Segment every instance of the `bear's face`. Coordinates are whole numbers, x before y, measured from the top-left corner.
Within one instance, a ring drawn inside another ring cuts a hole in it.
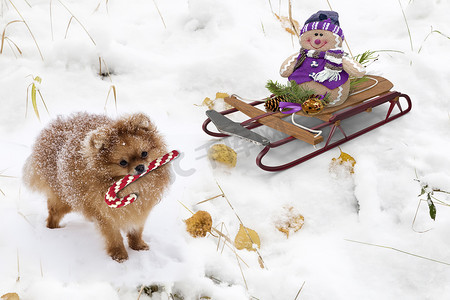
[[[342,39],[338,36],[329,31],[323,30],[311,30],[302,34],[300,38],[300,44],[302,48],[310,50],[325,51],[332,50],[330,49],[338,48],[342,47]]]

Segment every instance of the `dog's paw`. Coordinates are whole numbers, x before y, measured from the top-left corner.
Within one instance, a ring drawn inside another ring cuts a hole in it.
[[[62,228],[62,225],[61,227],[58,220],[58,222],[48,219],[46,224],[47,228],[52,229]]]
[[[121,263],[127,260],[128,258],[128,254],[125,249],[121,248],[113,248],[108,251],[112,259],[120,263]]]
[[[130,248],[137,251],[148,250],[149,250],[149,245],[142,240],[138,242],[130,242],[129,244]]]

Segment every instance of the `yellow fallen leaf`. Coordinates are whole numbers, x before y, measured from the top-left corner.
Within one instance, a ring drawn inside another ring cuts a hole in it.
[[[339,157],[337,158],[333,158],[331,163],[330,167],[334,168],[339,165],[347,166],[347,169],[348,167],[350,173],[353,174],[354,172],[354,167],[356,163],[355,159],[350,155],[349,154],[344,152],[340,149],[339,148],[340,152],[341,152]]]
[[[202,105],[207,106],[209,109],[213,109],[214,103],[215,102],[208,97],[207,97],[203,100]]]
[[[198,211],[190,218],[186,220],[185,221],[186,225],[186,229],[191,236],[196,237],[205,237],[207,233],[211,231],[212,225],[212,220],[211,216],[208,212],[204,211]]]
[[[290,206],[284,208],[284,211],[280,218],[276,223],[276,227],[279,231],[283,233],[289,238],[290,233],[292,232],[296,232],[302,228],[304,224],[304,218],[294,207]]]
[[[260,247],[260,239],[256,231],[253,230],[246,227],[245,227],[241,224],[238,232],[236,236],[234,241],[235,247],[239,250],[246,249],[249,251],[255,251],[254,245],[256,245],[259,249]]]
[[[0,299],[5,300],[20,300],[20,299],[17,293],[7,293],[0,297]]]
[[[209,149],[208,154],[208,155],[212,160],[217,161],[226,165],[230,167],[235,167],[237,162],[237,155],[235,151],[229,147],[223,144],[215,144]]]
[[[217,92],[216,95],[216,99],[225,98],[231,97],[228,95],[230,94],[225,93]]]
[[[276,17],[280,22],[283,28],[289,33],[296,36],[300,33],[300,27],[299,23],[295,19],[291,19],[288,17],[283,16],[279,16],[276,14],[274,14]]]

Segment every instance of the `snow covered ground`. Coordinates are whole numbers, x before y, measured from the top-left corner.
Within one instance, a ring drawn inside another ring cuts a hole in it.
[[[413,110],[404,117],[344,145],[341,149],[356,159],[354,175],[341,170],[330,172],[330,161],[340,153],[337,149],[284,172],[273,174],[259,170],[253,162],[261,147],[232,138],[221,141],[210,137],[201,130],[206,108],[197,105],[217,92],[235,93],[243,97],[257,99],[267,96],[266,80],[281,80],[277,71],[283,59],[298,50],[298,41],[284,30],[271,11],[287,16],[288,1],[188,0],[156,1],[147,1],[27,0],[0,0],[0,28],[7,38],[0,59],[0,223],[0,295],[14,291],[23,299],[138,299],[140,286],[158,285],[166,290],[153,293],[152,299],[168,299],[170,293],[188,299],[294,299],[302,286],[298,299],[448,299],[450,295],[450,208],[437,203],[437,221],[430,220],[426,203],[422,201],[415,219],[421,187],[416,178],[434,188],[450,191],[450,103],[448,94],[450,41],[449,2],[444,0],[401,1],[411,33],[411,43],[399,3],[395,1],[368,1],[332,0],[331,4],[340,14],[340,21],[351,50],[354,55],[369,50],[393,50],[402,52],[381,52],[378,60],[368,67],[369,74],[385,76],[395,84],[394,89],[408,94],[413,99]],[[20,179],[22,167],[37,134],[54,116],[78,111],[105,113],[112,116],[141,111],[149,115],[165,135],[170,148],[182,151],[184,156],[173,164],[175,179],[170,191],[150,215],[143,238],[150,243],[150,252],[129,251],[130,259],[122,265],[111,260],[104,250],[102,237],[93,224],[74,213],[63,219],[64,228],[52,230],[45,228],[46,198],[27,190]],[[218,238],[193,239],[185,230],[184,221],[192,215],[180,202],[193,211],[206,210],[212,215],[214,224],[233,239],[239,228],[239,220],[223,196],[199,205],[199,201],[221,194],[217,181],[244,224],[259,233],[261,241],[260,253],[267,268],[261,269],[256,252],[239,251],[241,271],[235,253],[228,247],[217,249]],[[238,152],[237,167],[228,169],[210,162],[206,156],[207,150],[215,142],[226,143]],[[304,215],[305,227],[287,237],[274,226],[287,205]],[[39,87],[50,112],[50,116],[37,97],[41,123],[37,119],[30,104],[25,118],[27,88],[37,75],[43,80]],[[315,11],[328,9],[327,1],[300,1],[293,1],[292,16],[302,24]],[[21,19],[17,9],[26,21],[38,43],[43,59],[24,23],[7,23]],[[297,147],[309,146],[292,142],[285,150],[286,155],[295,156]],[[112,75],[110,79],[99,76],[99,58]],[[117,111],[111,94],[105,103],[112,85],[117,90]],[[272,138],[279,136],[268,129],[260,129],[260,133]],[[436,197],[449,203],[450,197],[436,192]],[[351,241],[367,243],[389,247],[383,248]],[[150,299],[144,292],[139,299]],[[14,44],[23,52],[20,56]]]

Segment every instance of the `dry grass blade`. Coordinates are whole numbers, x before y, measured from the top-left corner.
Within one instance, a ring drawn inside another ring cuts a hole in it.
[[[237,213],[229,200],[220,186],[216,180],[216,183],[221,191],[225,199],[230,207],[233,211],[245,231],[246,234],[252,243],[252,244],[256,244],[253,240],[250,234],[247,229],[247,228],[243,223],[241,219]],[[262,265],[262,267],[267,268],[263,259],[258,249],[255,246],[255,250],[260,260],[260,262]]]
[[[418,213],[419,209],[420,206],[422,201],[426,201],[422,199],[419,199],[419,202],[415,213],[411,227],[414,232],[421,233],[425,233],[431,230],[432,229],[428,229],[423,231],[419,231],[414,228],[414,227]]]
[[[218,238],[217,247],[216,251],[219,251],[221,239],[222,239],[222,235],[219,235]],[[224,225],[223,221],[221,224],[221,227],[220,232],[222,232]],[[223,251],[225,246],[225,242],[224,241],[221,253],[223,253]]]
[[[275,13],[275,17],[278,19],[281,24],[282,27],[289,33],[294,36],[298,36],[299,28],[299,23],[295,20],[289,17],[279,16],[279,15]]]
[[[346,43],[347,48],[349,51],[351,57],[354,58],[354,57],[348,43],[346,39],[344,41],[345,45]],[[331,4],[330,4],[329,0],[327,0],[328,5],[331,11],[333,11]]]
[[[107,65],[104,59],[100,57],[99,58],[99,75],[104,77],[108,77],[111,83],[112,83],[112,81],[111,74]],[[113,92],[115,107],[116,113],[117,111],[117,93],[115,85],[111,85],[109,90],[107,96],[105,104],[105,110],[106,112],[106,107],[110,93]],[[106,72],[102,72],[102,61],[105,66]]]
[[[250,266],[237,254],[235,247],[234,249],[234,244],[232,240],[226,235],[224,234],[220,231],[213,227],[210,229],[215,232],[218,236],[222,237],[226,241],[224,244],[231,249],[244,264],[248,267]],[[194,215],[194,212],[193,212],[185,205],[180,201],[178,200],[179,203],[187,210],[193,215]],[[215,237],[212,233],[211,231],[211,235]],[[227,243],[228,241],[228,245]]]
[[[294,31],[296,36],[299,36],[299,23],[295,20],[292,17],[292,5],[291,0],[289,0],[289,20],[291,24],[292,28]]]
[[[19,249],[17,249],[17,273],[18,271],[16,282],[20,282],[20,264],[19,253]]]
[[[54,41],[53,25],[52,10],[52,0],[50,0],[49,3],[49,9],[50,21],[51,33],[52,37],[52,41]]]
[[[233,244],[230,244],[231,240],[229,237],[229,232],[225,224],[222,221],[221,231],[220,231],[221,233],[223,229],[225,229],[227,234],[224,236],[219,235],[219,238],[217,251],[218,251],[221,238],[223,237],[226,240],[223,242],[223,246],[221,252],[222,254],[224,249],[224,248],[226,245],[230,248],[232,248],[229,246],[233,246],[232,250],[242,261],[247,267],[249,267],[248,264],[244,263],[246,262],[238,256]],[[228,241],[229,245],[228,246],[227,243]]]
[[[437,33],[444,37],[448,39],[450,39],[450,37],[437,30],[433,30],[433,27],[431,27],[431,29],[430,33],[426,36],[421,45],[418,51],[418,53],[420,53],[426,40],[434,33]]]
[[[20,20],[14,20],[6,24],[4,29],[2,33],[1,43],[0,48],[0,54],[2,54],[4,46],[4,42],[6,37],[6,30],[9,25],[15,23],[20,22],[24,22]]]
[[[14,8],[20,17],[27,28],[34,41],[40,55],[42,60],[44,60],[44,58],[43,56],[40,48],[35,37],[27,23],[20,12],[17,8],[12,1],[13,0],[8,0]]]
[[[40,91],[36,86],[36,83],[41,85],[42,80],[39,76],[33,77],[32,75],[28,75],[33,78],[33,82],[27,87],[26,110],[26,114],[25,114],[27,117],[28,105],[28,97],[30,86],[31,88],[31,96],[32,104],[35,114],[40,121],[40,117],[37,105],[37,101],[36,92],[38,92],[42,102],[48,114],[49,114],[48,108]]]
[[[167,29],[164,19],[160,11],[156,2],[156,0],[153,0],[153,2],[161,19],[164,26],[164,28],[166,28]]]
[[[143,285],[142,285],[139,292],[137,300],[139,300],[143,291],[145,286]]]
[[[219,197],[223,197],[224,196],[223,194],[219,194],[219,195],[214,196],[205,200],[201,201],[195,204],[197,205],[210,201]]]
[[[108,77],[111,83],[112,83],[111,73],[105,60],[101,57],[99,57],[99,75],[103,77]],[[104,64],[106,71],[107,72],[103,72],[102,69],[102,63]]]
[[[40,258],[40,268],[41,278],[45,277],[44,276],[43,271],[42,261]]]
[[[304,281],[297,294],[295,298],[293,299],[296,300],[297,300],[299,295],[300,295],[301,292],[305,284],[305,281]]]
[[[71,11],[61,0],[58,0],[59,3],[71,14],[72,18],[74,18],[83,29],[89,37],[93,43],[95,46],[96,44],[94,40],[85,27],[80,21]],[[70,22],[69,23],[70,25]]]
[[[238,255],[234,246],[234,244],[232,240],[227,236],[220,231],[213,227],[212,230],[213,231],[220,236],[225,239],[226,242],[225,245],[232,250],[243,263],[248,267],[250,266]]]
[[[5,172],[3,171],[5,170],[1,171],[0,172],[0,177],[7,178],[18,178],[13,176],[3,175],[1,173]],[[0,189],[0,193],[4,195],[5,196],[7,195],[2,191],[4,190]]]
[[[403,16],[407,29],[409,38],[410,39],[410,43],[411,51],[415,50],[413,48],[413,44],[410,30],[406,16],[402,5],[400,0],[398,0],[398,2],[400,6]]]
[[[396,251],[402,253],[419,258],[431,261],[442,264],[450,266],[450,263],[444,262],[429,258],[419,255],[408,252],[391,247],[387,246],[380,245],[363,242],[353,240],[345,239],[345,240],[350,242],[362,244],[376,247],[388,249]]]
[[[109,0],[106,0],[105,2],[106,12],[109,13],[108,4]],[[95,12],[97,12],[99,9],[101,5],[102,1],[100,1],[94,11]]]
[[[273,15],[273,13],[274,13],[272,5],[270,0],[268,0],[270,9]]]
[[[21,50],[15,42],[10,39],[11,38],[6,37],[5,39],[8,43],[8,44],[10,47],[16,58],[17,58],[17,56],[14,52],[14,48],[12,46],[13,44],[14,46],[15,47],[17,52],[22,56],[22,54],[23,54]]]
[[[32,105],[36,115],[38,118],[39,119],[40,119],[39,114],[38,107],[37,109],[36,92],[36,87],[35,83],[33,83],[31,89],[31,93]]]
[[[237,262],[239,268],[245,285],[247,292],[248,290],[248,286],[240,261],[249,269],[249,265],[238,255],[233,242],[228,236],[224,234],[220,231],[213,227],[212,229],[215,233],[219,235],[219,241],[217,249],[218,252],[220,240],[221,237],[224,238],[224,246],[226,246],[232,250],[235,255]],[[222,226],[223,228],[223,224],[222,222]]]
[[[67,25],[64,38],[66,39],[67,37],[69,28],[71,23],[74,18],[73,15],[69,20],[68,24]]]
[[[117,113],[117,96],[116,89],[115,85],[111,85],[110,87],[106,98],[105,106],[104,108],[106,112],[106,107],[111,91],[113,91],[113,94],[115,106],[116,111]]]
[[[237,262],[242,276],[245,286],[245,287],[248,292],[248,287],[246,279],[240,263],[238,257],[236,253],[235,252]]]
[[[185,205],[180,201],[178,200],[179,203],[187,210],[192,214],[194,214],[194,212],[193,212]]]
[[[35,227],[22,212],[18,211],[17,213],[22,217],[23,217],[24,220],[34,229],[35,229]]]
[[[7,178],[17,178],[19,177],[6,175],[1,174],[3,171],[1,172],[0,173],[0,177]]]

